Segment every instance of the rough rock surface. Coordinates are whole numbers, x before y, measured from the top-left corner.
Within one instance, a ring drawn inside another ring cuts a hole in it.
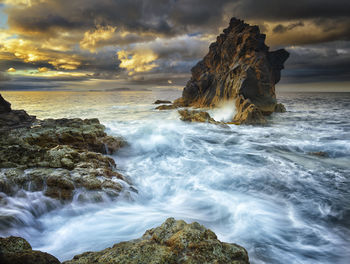
[[[19,237],[15,237],[11,236],[12,237],[2,238],[0,236],[0,263],[3,264],[59,264],[60,262],[53,256],[47,253],[39,251],[33,251],[29,243],[24,239]]]
[[[32,122],[30,127],[24,127],[19,124],[15,127],[11,126],[4,130],[0,130],[0,192],[13,196],[23,189],[29,191],[43,191],[46,196],[63,201],[71,200],[76,192],[80,190],[78,199],[82,201],[92,197],[86,192],[94,192],[94,200],[102,200],[101,195],[106,194],[110,197],[117,197],[121,191],[130,186],[130,182],[122,175],[116,171],[116,164],[112,158],[102,154],[112,154],[127,143],[123,138],[108,136],[105,132],[105,127],[96,119],[47,119],[40,121]]]
[[[217,37],[217,41],[210,45],[208,54],[195,66],[191,70],[192,76],[183,91],[182,97],[174,101],[174,106],[211,107],[216,107],[226,101],[236,100],[237,114],[232,120],[238,123],[265,123],[264,115],[268,115],[277,110],[281,112],[282,107],[277,104],[275,92],[275,85],[280,79],[280,73],[283,68],[283,64],[290,55],[286,50],[282,49],[276,51],[270,52],[269,47],[265,45],[265,35],[261,34],[258,26],[251,26],[238,19],[232,18],[228,28],[224,29],[223,33]],[[248,107],[248,101],[252,106]],[[239,105],[244,102],[244,106]]]
[[[212,231],[197,223],[186,224],[184,221],[176,221],[172,218],[169,218],[159,227],[146,231],[144,235],[139,239],[127,242],[123,242],[116,244],[112,247],[98,252],[87,252],[76,256],[71,260],[63,263],[68,264],[108,263],[128,263],[132,264],[137,263],[160,264],[193,263],[204,264],[206,263],[245,264],[249,263],[247,251],[242,247],[236,244],[220,242]]]
[[[105,190],[108,194],[116,196],[123,188],[123,182],[128,182],[121,174],[116,171],[116,165],[113,159],[101,154],[113,153],[126,144],[122,138],[115,138],[107,135],[104,131],[104,126],[96,119],[88,119],[84,120],[78,119],[49,119],[41,121],[38,125],[31,128],[14,129],[4,132],[0,132],[0,168],[4,168],[0,172],[0,191],[9,195],[14,194],[21,189],[32,191],[44,190],[47,196],[63,200],[72,200],[74,189],[83,188],[87,190]]]
[[[185,109],[181,109],[183,110],[178,110],[179,115],[180,113],[180,118],[182,121],[191,122],[205,122],[215,124],[220,124],[220,122],[215,121],[208,113],[204,111],[191,110]]]

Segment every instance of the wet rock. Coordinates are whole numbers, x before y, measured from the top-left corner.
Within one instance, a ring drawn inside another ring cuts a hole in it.
[[[310,155],[318,156],[324,158],[330,157],[328,156],[330,155],[326,152],[320,151],[316,152],[309,152]]]
[[[280,79],[280,72],[284,68],[283,64],[290,55],[286,50],[282,49],[276,51],[270,52],[269,47],[265,45],[265,35],[261,34],[258,26],[251,26],[238,19],[232,18],[228,27],[218,36],[216,41],[210,45],[208,54],[191,69],[192,75],[183,91],[181,98],[174,101],[173,106],[192,107],[216,107],[227,101],[236,101],[237,109],[237,115],[234,119],[234,122],[238,120],[240,124],[252,124],[255,119],[259,125],[263,120],[259,115],[269,115],[276,110],[280,112],[283,110],[282,106],[277,104],[275,89],[275,85]],[[249,100],[251,105],[248,110],[245,100]],[[241,114],[242,110],[247,112]],[[245,105],[240,106],[241,102]]]
[[[275,107],[275,112],[279,113],[283,113],[286,112],[286,109],[284,105],[280,103],[277,103]]]
[[[182,121],[191,122],[206,122],[214,124],[220,124],[220,122],[215,121],[208,113],[204,111],[201,111],[184,109],[183,110],[179,110],[178,113],[180,114],[180,118]]]
[[[161,110],[170,110],[175,109],[178,107],[174,105],[161,105],[157,107],[154,109]]]
[[[237,113],[234,118],[234,122],[238,124],[258,124],[262,125],[267,123],[267,121],[264,116],[261,110],[253,104],[251,102],[249,99],[244,99],[241,95],[236,101],[236,105]]]
[[[166,100],[157,100],[153,103],[156,104],[170,104],[173,102]]]
[[[6,238],[0,238],[0,263],[3,264],[59,264],[60,262],[53,256],[47,253],[39,251],[33,251],[29,243],[24,239],[19,237],[15,237],[11,236]]]
[[[21,189],[29,191],[42,191],[46,196],[64,201],[70,201],[78,190],[109,192],[113,191],[115,197],[124,190],[123,186],[127,186],[131,184],[125,177],[116,171],[116,164],[112,158],[104,155],[114,153],[127,144],[123,138],[108,136],[105,132],[105,127],[96,119],[76,119],[53,119],[39,120],[31,127],[12,128],[6,131],[0,131],[0,190],[8,195],[14,195]],[[111,185],[110,180],[119,180],[124,181],[126,185]]]
[[[123,242],[116,244],[112,247],[98,252],[86,252],[76,256],[71,260],[63,263],[68,264],[106,263],[165,263],[169,264],[184,263],[199,263],[197,264],[206,263],[245,264],[249,263],[247,251],[241,246],[231,243],[220,242],[212,231],[195,222],[188,224],[183,221],[176,221],[172,218],[168,218],[161,226],[148,230],[141,238],[127,242]]]

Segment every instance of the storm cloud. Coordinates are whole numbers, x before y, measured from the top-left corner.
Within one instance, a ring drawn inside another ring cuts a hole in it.
[[[8,81],[9,75],[14,80],[19,77],[34,82],[41,78],[48,80],[69,80],[76,81],[94,79],[114,79],[132,83],[146,79],[147,83],[162,84],[168,79],[185,80],[192,66],[206,54],[209,45],[228,23],[229,19],[234,16],[244,20],[248,23],[259,25],[262,32],[267,34],[267,43],[273,49],[283,47],[292,52],[283,74],[287,82],[322,80],[349,81],[350,33],[350,1],[301,0],[289,1],[268,0],[264,1],[248,0],[106,0],[91,0],[0,0],[3,12],[7,17],[7,23],[0,31],[0,61],[1,81]],[[17,71],[6,73],[11,67]]]

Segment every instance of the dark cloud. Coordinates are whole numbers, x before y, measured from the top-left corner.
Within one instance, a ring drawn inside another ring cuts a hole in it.
[[[273,32],[276,33],[284,33],[290,30],[294,30],[292,29],[299,27],[303,27],[304,25],[304,23],[302,22],[296,22],[298,23],[293,23],[289,24],[286,26],[285,26],[281,24],[279,24],[273,28]]]
[[[9,75],[5,73],[0,71],[0,82],[9,81],[11,79]]]
[[[346,0],[336,0],[332,1],[326,0],[297,0],[291,1],[269,0],[260,1],[252,0],[241,0],[236,2],[233,8],[235,15],[243,17],[246,19],[277,21],[285,21],[297,19],[335,18],[344,17],[349,18],[350,10],[350,1]]]
[[[41,68],[68,72],[72,70],[57,62],[61,59],[66,61],[70,58],[74,59],[75,71],[82,74],[78,77],[71,77],[71,80],[102,79],[111,79],[124,78],[131,82],[139,82],[139,80],[128,78],[126,70],[120,68],[120,62],[115,53],[121,50],[150,49],[157,55],[157,60],[152,63],[159,65],[148,72],[138,74],[144,82],[165,83],[172,74],[188,73],[190,69],[208,50],[209,43],[228,23],[232,15],[242,19],[249,23],[258,24],[263,32],[267,33],[267,39],[272,48],[289,47],[291,55],[286,66],[285,76],[288,81],[319,78],[327,79],[350,80],[348,72],[349,67],[350,19],[350,0],[297,0],[291,1],[269,0],[261,1],[251,0],[88,0],[32,0],[32,5],[26,7],[14,5],[7,5],[5,11],[8,16],[9,29],[23,39],[36,43],[31,50],[42,53],[43,60],[30,60],[6,54],[6,59],[0,60],[0,71],[4,72],[12,66],[17,70],[34,70]],[[110,27],[114,30],[107,39],[93,36],[99,30],[106,30]],[[28,78],[29,81],[38,82],[46,78]],[[51,79],[58,82],[70,77]],[[41,43],[47,43],[47,47],[41,48]],[[1,74],[0,79],[5,79],[6,74]],[[45,57],[54,57],[54,63],[49,59]],[[211,36],[204,37],[205,33]]]

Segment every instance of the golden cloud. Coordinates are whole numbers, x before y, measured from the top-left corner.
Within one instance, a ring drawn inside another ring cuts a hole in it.
[[[50,70],[46,67],[39,67],[38,70],[38,72],[43,73],[43,72],[47,72]]]
[[[2,46],[0,46],[0,59],[7,59],[12,56],[23,61],[27,63],[44,62],[49,63],[57,69],[61,69],[72,70],[77,69],[81,65],[80,58],[76,55],[71,56],[71,55],[63,53],[50,50],[45,50],[38,46],[34,43],[28,40],[10,37],[6,38],[2,37]]]
[[[8,69],[7,72],[14,73],[12,72],[16,72],[16,69],[12,67]]]
[[[128,70],[129,71],[129,75],[131,75],[137,72],[147,72],[158,66],[156,63],[152,63],[158,58],[158,55],[151,50],[149,49],[139,49],[130,51],[124,50],[122,50],[118,52],[117,53],[118,58],[121,62],[119,66]]]
[[[80,47],[83,49],[89,50],[91,52],[95,52],[97,47],[98,47],[99,42],[111,39],[116,31],[116,27],[108,26],[97,26],[95,30],[91,30],[84,33],[84,37],[80,42]]]

